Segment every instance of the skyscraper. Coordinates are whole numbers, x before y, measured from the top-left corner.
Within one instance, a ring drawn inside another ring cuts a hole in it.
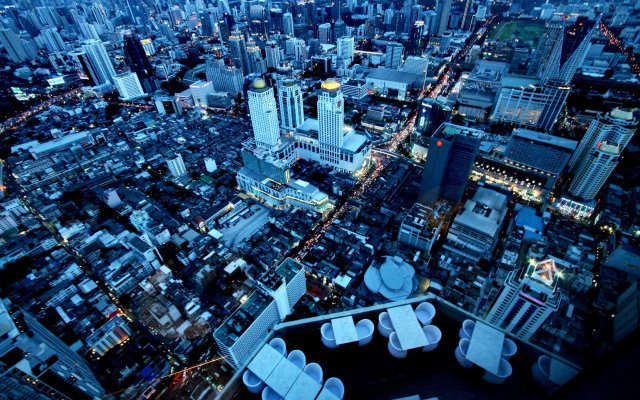
[[[105,392],[82,357],[70,348],[32,316],[14,306],[7,300],[0,299],[0,360],[0,389],[5,398],[16,399],[85,398],[95,398],[103,396]]]
[[[433,29],[433,34],[442,35],[448,28],[449,21],[452,5],[452,0],[439,0],[436,9],[437,19],[437,23],[434,30]]]
[[[471,26],[473,19],[472,12],[473,0],[465,0],[465,4],[460,26],[460,29],[465,30],[469,30],[473,27]]]
[[[554,20],[547,23],[545,32],[532,61],[530,71],[540,77],[540,80],[515,77],[508,77],[503,79],[501,91],[494,108],[492,119],[512,122],[522,125],[535,127],[547,130],[552,128],[565,104],[570,89],[569,85],[575,73],[584,60],[589,49],[592,37],[599,20],[591,21],[584,17],[579,17],[571,24],[565,19],[560,21]]]
[[[141,85],[137,75],[133,72],[128,72],[119,74],[114,77],[114,85],[120,94],[120,98],[124,100],[128,100],[140,97],[144,95],[144,92]]]
[[[266,42],[265,46],[266,62],[267,68],[278,68],[280,64],[281,60],[281,53],[280,48],[277,42],[272,40]]]
[[[422,100],[420,107],[419,106],[416,125],[416,129],[425,136],[431,136],[442,123],[446,122],[450,114],[450,109],[430,98]]]
[[[318,37],[320,41],[321,44],[328,44],[332,43],[332,28],[330,23],[323,23],[325,24],[320,24],[318,27]]]
[[[243,74],[247,74],[250,73],[248,63],[249,65],[248,59],[244,36],[241,31],[235,30],[230,34],[228,41],[229,50],[232,58],[235,65],[242,70]]]
[[[181,154],[177,154],[176,157],[167,160],[167,164],[169,171],[174,178],[178,178],[184,175],[186,175],[187,171],[186,167]]]
[[[288,36],[293,37],[295,36],[294,31],[294,20],[293,15],[289,12],[287,12],[283,14],[283,27],[284,33]]]
[[[634,116],[632,111],[627,111],[619,109],[614,109],[610,113],[601,115],[593,121],[578,146],[570,162],[570,166],[574,176],[568,190],[571,195],[584,200],[593,200],[617,165],[621,154],[637,129],[638,121]]]
[[[251,73],[260,74],[264,74],[266,71],[266,63],[262,55],[260,47],[251,39],[247,44],[247,53],[249,65],[249,69]]]
[[[321,150],[324,159],[330,162],[338,162],[340,155],[340,149],[344,143],[344,101],[340,83],[332,79],[328,79],[322,83],[317,105],[318,123],[319,139]]]
[[[538,262],[533,260],[522,270],[509,272],[502,289],[488,313],[485,320],[509,332],[521,340],[529,340],[551,314],[559,309],[562,296],[557,286],[560,275],[553,259]]]
[[[291,79],[286,79],[282,81],[278,87],[278,95],[280,114],[280,119],[282,128],[288,130],[294,130],[300,126],[304,121],[304,114],[302,90],[295,80]]]
[[[96,85],[100,85],[109,83],[113,83],[113,78],[116,74],[114,67],[102,41],[98,40],[87,40],[82,43],[82,49],[87,58],[88,64],[82,66],[88,68],[87,72]]]
[[[0,29],[0,42],[4,48],[7,53],[10,60],[14,62],[21,62],[27,59],[28,57],[27,51],[25,49],[20,38],[12,31],[8,29]]]
[[[429,148],[418,199],[422,204],[431,204],[441,198],[456,202],[461,200],[468,182],[470,172],[479,148],[479,138],[465,134],[464,128],[450,124],[443,124],[429,140]]]
[[[153,69],[149,61],[144,47],[140,40],[133,35],[126,35],[124,38],[124,48],[125,62],[133,72],[135,72],[142,86],[146,92],[151,92],[157,90],[158,86],[153,75]]]
[[[353,37],[344,36],[337,39],[337,54],[338,58],[343,60],[348,66],[353,61],[354,55],[354,48],[355,42]]]
[[[279,141],[280,135],[276,103],[273,88],[269,87],[263,79],[255,79],[247,92],[248,98],[248,104],[255,140],[258,145],[263,147],[270,148],[277,145]]]
[[[399,43],[390,43],[386,45],[385,54],[385,67],[390,68],[397,69],[401,64],[402,60],[403,46]]]
[[[551,52],[548,58],[544,62],[543,67],[542,78],[543,82],[554,81],[561,85],[566,85],[571,82],[577,70],[582,64],[586,56],[591,44],[591,38],[599,21],[599,17],[596,21],[591,21],[587,17],[579,16],[573,24],[568,25],[567,20],[564,21],[561,33],[557,36]]]
[[[287,258],[277,269],[269,271],[260,278],[257,288],[238,309],[225,320],[215,331],[213,335],[219,348],[225,359],[234,369],[240,369],[250,361],[252,354],[266,337],[273,326],[282,321],[291,313],[293,307],[306,291],[306,285],[305,266],[291,259]]]
[[[64,41],[56,28],[48,28],[41,31],[42,38],[44,39],[45,45],[48,51],[53,52],[57,52],[64,51],[68,50],[68,46]]]

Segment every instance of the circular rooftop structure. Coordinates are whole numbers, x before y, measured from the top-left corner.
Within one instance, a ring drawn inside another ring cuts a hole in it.
[[[253,81],[252,86],[255,89],[263,89],[267,87],[265,80],[260,78],[258,78]]]
[[[413,291],[415,286],[414,278],[415,272],[414,268],[400,257],[394,256],[385,256],[381,259],[377,260],[366,270],[364,277],[364,283],[371,292],[380,294],[389,300],[402,300],[408,298]]]
[[[340,83],[333,79],[326,79],[321,85],[322,89],[328,90],[331,91],[339,90],[341,87]]]

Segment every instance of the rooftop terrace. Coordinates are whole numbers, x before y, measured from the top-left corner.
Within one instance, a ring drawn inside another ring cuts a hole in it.
[[[396,359],[390,355],[387,348],[387,340],[376,331],[370,344],[359,348],[357,343],[344,345],[332,350],[324,347],[320,337],[320,326],[331,319],[346,315],[353,315],[355,321],[365,318],[377,323],[378,314],[388,307],[421,301],[425,298],[414,298],[409,300],[281,324],[275,327],[275,336],[284,338],[289,352],[297,348],[305,353],[307,363],[316,362],[322,366],[325,380],[330,377],[337,377],[345,383],[345,399],[392,399],[415,395],[425,398],[437,397],[441,399],[540,399],[548,397],[536,384],[531,375],[531,366],[544,351],[540,349],[518,341],[518,352],[510,361],[514,372],[502,385],[490,385],[482,380],[483,370],[478,367],[467,370],[459,366],[454,356],[454,351],[459,341],[458,332],[462,321],[470,316],[438,298],[432,301],[438,311],[432,323],[442,330],[443,336],[437,349],[428,353],[422,353],[419,349],[410,351],[406,359]],[[236,388],[232,380],[221,398],[250,399],[259,399],[258,395],[250,394],[239,379]]]

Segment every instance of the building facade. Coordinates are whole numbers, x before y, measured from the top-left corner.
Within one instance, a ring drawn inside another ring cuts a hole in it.
[[[583,200],[593,200],[618,164],[621,153],[630,141],[638,126],[638,120],[634,117],[633,112],[614,108],[610,113],[601,115],[593,121],[581,141],[570,162],[573,179],[568,190],[569,194]]]
[[[294,79],[286,79],[281,81],[278,87],[278,94],[280,117],[281,125],[283,129],[292,131],[298,128],[304,121],[303,95],[300,87]]]
[[[541,262],[533,261],[522,270],[509,272],[502,289],[485,318],[489,322],[509,332],[521,340],[529,340],[546,320],[550,316],[559,309],[562,300],[562,296],[557,285],[559,277],[559,273],[553,260],[549,259]]]
[[[235,369],[241,369],[249,361],[251,356],[260,346],[267,336],[271,328],[291,313],[293,307],[306,291],[306,282],[305,269],[303,265],[291,259],[287,259],[274,271],[269,271],[260,278],[257,290],[232,314],[214,331],[214,338],[225,360]]]

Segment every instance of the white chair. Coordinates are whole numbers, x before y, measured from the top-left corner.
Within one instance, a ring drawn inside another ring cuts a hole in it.
[[[306,363],[306,357],[304,353],[302,351],[298,350],[294,350],[288,355],[287,359],[292,362],[292,363],[302,371],[305,367]]]
[[[270,341],[269,345],[272,347],[285,357],[287,356],[286,344],[282,338],[274,338]]]
[[[389,337],[388,350],[393,357],[400,358],[405,358],[407,355],[407,351],[402,349],[401,348],[396,332],[392,332]]]
[[[374,331],[374,325],[372,321],[368,319],[363,319],[358,322],[355,326],[358,337],[358,341],[360,346],[366,345],[370,343],[372,339]]]
[[[262,392],[262,400],[281,400],[282,398],[281,396],[277,394],[274,390],[267,386]]]
[[[465,338],[460,340],[458,345],[455,350],[455,355],[456,359],[460,365],[464,368],[470,368],[474,365],[472,362],[466,359],[466,356],[470,342],[470,340]]]
[[[427,302],[423,302],[418,305],[415,311],[416,316],[420,323],[424,326],[430,325],[434,316],[436,312],[435,307],[431,303]]]
[[[537,362],[533,364],[531,370],[533,377],[537,384],[544,388],[548,389],[554,385],[550,379],[550,369],[551,359],[547,355],[542,355],[538,358]]]
[[[336,348],[337,346],[333,330],[331,323],[327,322],[328,323],[324,323],[321,327],[321,333],[322,341],[325,346],[329,348]]]
[[[509,360],[512,356],[516,354],[517,350],[517,346],[515,342],[509,338],[505,338],[503,344],[501,357],[506,360]]]
[[[247,388],[250,393],[257,394],[265,387],[265,383],[259,378],[255,374],[248,370],[246,370],[243,375],[243,382]]]
[[[310,363],[305,366],[303,371],[313,379],[322,385],[323,379],[323,371],[320,365],[316,363]]]
[[[378,323],[377,325],[379,333],[383,336],[388,338],[393,331],[394,333],[394,329],[388,313],[385,311],[381,313],[380,312],[378,319]]]
[[[466,338],[469,339],[471,338],[475,325],[475,321],[469,319],[465,319],[467,320],[464,320],[462,326],[459,331],[459,338],[462,339]]]
[[[428,325],[423,327],[423,331],[427,340],[428,344],[422,348],[422,352],[428,352],[436,349],[442,337],[442,332],[437,326],[433,325]]]
[[[485,381],[492,384],[500,384],[504,382],[512,373],[512,367],[508,361],[504,359],[501,359],[499,364],[498,373],[494,374],[488,371],[484,374],[483,379]]]
[[[325,383],[324,387],[327,391],[331,392],[334,396],[341,400],[344,398],[344,394],[345,390],[343,382],[339,379],[335,377],[330,377]]]

